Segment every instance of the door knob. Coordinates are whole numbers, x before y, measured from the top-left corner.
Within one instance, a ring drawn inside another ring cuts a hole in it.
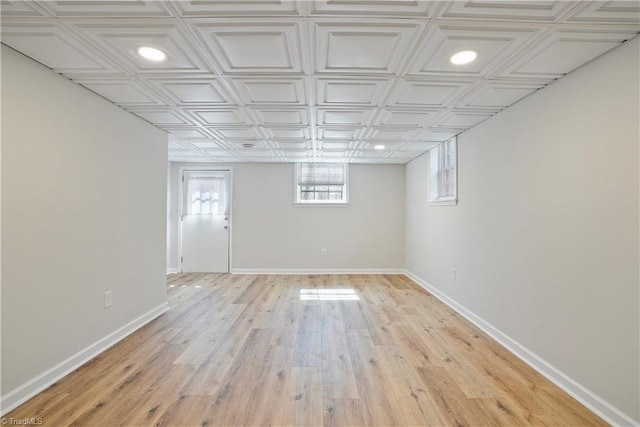
[[[228,229],[228,225],[227,227],[225,224],[224,229]]]

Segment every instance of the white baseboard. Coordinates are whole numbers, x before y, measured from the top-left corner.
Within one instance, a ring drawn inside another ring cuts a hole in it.
[[[232,269],[231,274],[248,274],[279,275],[277,274],[286,275],[313,275],[336,274],[404,274],[404,269]]]
[[[168,303],[166,302],[142,315],[101,339],[56,365],[2,396],[0,399],[1,416],[15,408],[60,379],[81,366],[85,363],[123,339],[143,326],[167,311],[169,307]]]
[[[178,269],[176,268],[167,268],[167,275],[171,274],[178,273]]]
[[[489,323],[449,297],[439,290],[406,269],[404,274],[444,303],[453,309],[490,336],[527,364],[610,424],[616,426],[640,426],[640,423],[582,385],[577,382],[536,354],[505,334]]]

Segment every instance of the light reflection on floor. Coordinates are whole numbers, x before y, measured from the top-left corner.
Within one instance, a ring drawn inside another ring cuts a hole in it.
[[[300,289],[300,300],[305,301],[321,300],[328,301],[332,301],[349,300],[353,301],[360,300],[354,289],[346,289]]]

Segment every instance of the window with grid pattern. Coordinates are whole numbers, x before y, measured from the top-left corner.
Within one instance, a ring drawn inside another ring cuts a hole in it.
[[[428,200],[432,205],[441,204],[446,205],[456,204],[457,200],[457,139],[455,137],[433,148],[429,152],[429,163],[430,167],[429,176],[430,181],[429,186],[429,195]]]
[[[295,203],[306,204],[345,204],[348,202],[347,195],[347,177],[348,165],[340,163],[300,163],[296,165],[296,196]]]

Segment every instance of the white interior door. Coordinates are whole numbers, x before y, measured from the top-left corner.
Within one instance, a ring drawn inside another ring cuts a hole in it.
[[[182,230],[182,272],[206,272],[229,273],[229,223],[230,177],[229,171],[183,171]]]

